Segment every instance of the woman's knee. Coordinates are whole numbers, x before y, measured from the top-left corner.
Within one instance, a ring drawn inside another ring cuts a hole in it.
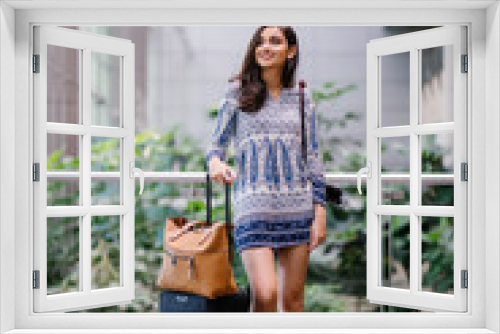
[[[276,305],[278,297],[277,285],[267,284],[258,284],[258,286],[252,289],[252,296],[255,301],[262,304],[271,305]]]
[[[302,308],[304,304],[304,288],[302,288],[298,287],[294,289],[290,289],[283,291],[282,299],[280,303],[285,310],[293,310],[298,308]]]

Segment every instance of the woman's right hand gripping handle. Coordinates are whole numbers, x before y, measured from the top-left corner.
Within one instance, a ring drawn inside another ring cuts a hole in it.
[[[231,184],[236,180],[237,176],[236,172],[229,166],[224,162],[220,160],[217,156],[211,158],[209,167],[210,173],[210,178],[216,182],[222,183],[227,182]]]

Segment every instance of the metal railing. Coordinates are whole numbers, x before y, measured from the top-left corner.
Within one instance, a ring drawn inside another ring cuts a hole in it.
[[[205,182],[206,178],[206,172],[174,172],[144,172],[144,182],[186,183],[193,182]],[[421,174],[422,185],[450,185],[454,184],[454,174]],[[350,184],[357,182],[357,173],[328,173],[325,175],[328,184]],[[47,178],[53,181],[57,180],[60,181],[77,182],[80,175],[80,171],[47,171]],[[404,184],[409,184],[410,180],[410,175],[401,173],[386,173],[381,175],[381,182],[395,184],[399,183]],[[120,172],[115,171],[111,172],[91,172],[91,177],[92,181],[97,181],[116,180],[120,178]],[[366,180],[366,175],[362,175],[361,177]]]

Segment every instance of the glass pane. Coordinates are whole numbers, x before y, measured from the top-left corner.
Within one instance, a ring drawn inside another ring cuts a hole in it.
[[[92,87],[91,89],[92,95],[91,125],[108,126],[119,127],[121,110],[120,96],[121,79],[120,56],[105,54],[93,51],[91,54],[92,79]]]
[[[79,205],[79,136],[74,135],[56,134],[47,133],[47,206],[70,205]]]
[[[453,96],[454,83],[453,72],[453,45],[442,46],[424,49],[421,50],[421,74],[422,82],[420,99],[421,111],[421,124],[444,122],[453,122],[454,101]]]
[[[454,133],[447,133],[445,134],[438,134],[422,135],[421,140],[422,150],[421,154],[422,162],[422,205],[437,205],[454,206],[454,164],[453,147]]]
[[[421,217],[422,229],[422,291],[450,294],[454,295],[454,255],[453,238],[454,230],[453,217]]]
[[[91,178],[92,184],[92,191],[91,189],[92,198],[91,205],[121,205],[120,196],[120,169],[121,153],[120,144],[121,140],[118,138],[92,137],[92,155],[91,170],[93,174]],[[99,172],[98,176],[93,172]]]
[[[380,56],[380,77],[381,83],[380,87],[381,123],[382,127],[394,126],[409,125],[410,121],[409,115],[410,83],[409,65],[410,57],[410,52],[404,52],[402,53]]]
[[[47,295],[51,295],[63,293],[80,291],[79,284],[79,247],[80,217],[47,217]]]
[[[380,216],[381,232],[382,269],[381,278],[382,286],[403,289],[409,289],[410,267],[410,228],[408,216]]]
[[[409,178],[410,166],[409,148],[410,144],[408,135],[403,137],[396,137],[380,138],[381,150],[381,205],[405,205],[409,204],[410,198],[410,182]]]
[[[80,102],[79,97],[80,79],[79,75],[80,61],[80,50],[64,47],[52,45],[47,45],[47,121],[51,122],[79,124],[79,108]]]
[[[118,286],[120,286],[120,220],[121,216],[92,216],[91,225],[92,260],[92,289],[108,288]]]

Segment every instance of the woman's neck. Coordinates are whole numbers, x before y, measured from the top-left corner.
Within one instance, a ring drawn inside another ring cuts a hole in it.
[[[277,68],[267,68],[263,71],[262,75],[263,79],[267,85],[268,89],[274,92],[276,91],[280,91],[282,85],[280,76],[281,70]]]

